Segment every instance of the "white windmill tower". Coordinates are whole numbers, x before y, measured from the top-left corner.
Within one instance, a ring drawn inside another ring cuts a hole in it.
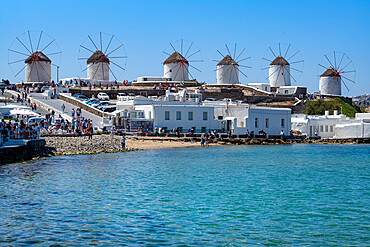
[[[51,80],[51,61],[45,54],[38,50],[31,54],[25,61],[26,66],[25,69],[25,82],[50,82]]]
[[[51,73],[51,65],[52,65],[59,69],[59,67],[61,52],[55,40],[42,31],[40,32],[33,32],[27,31],[16,38],[8,50],[9,66],[13,72],[18,71],[15,75],[16,78],[24,69],[25,73],[24,82],[51,82],[52,78]],[[49,56],[52,57],[53,61],[49,58]]]
[[[349,92],[349,88],[345,81],[349,81],[350,82],[355,83],[355,79],[356,71],[353,66],[352,60],[347,56],[343,53],[340,53],[335,51],[331,53],[324,55],[327,62],[328,62],[328,66],[326,66],[319,64],[319,66],[325,69],[325,72],[320,75],[319,84],[319,90],[320,94],[327,95],[342,95],[341,85],[342,83]],[[337,56],[339,53],[340,60],[337,60]]]
[[[163,62],[164,70],[164,78],[170,78],[171,81],[189,81],[189,74],[192,80],[196,80],[190,71],[190,67],[198,72],[202,72],[190,63],[197,62],[203,62],[201,51],[193,42],[186,41],[182,39],[181,40],[174,42],[174,44],[170,43],[173,53],[171,54],[168,52],[163,51],[164,54],[168,56]],[[178,49],[174,48],[177,47]]]
[[[89,79],[100,80],[104,80],[108,81],[109,79],[109,66],[110,60],[105,56],[101,50],[96,50],[87,60],[87,78]]]
[[[297,64],[297,66],[301,65],[303,67],[304,60],[300,60],[289,62],[291,59],[299,54],[300,51],[295,49],[294,47],[289,44],[283,53],[284,47],[282,48],[280,42],[278,48],[279,53],[278,57],[275,52],[269,46],[268,55],[270,51],[273,56],[273,59],[268,59],[264,57],[263,59],[270,62],[269,67],[265,68],[262,68],[262,70],[269,69],[269,75],[267,78],[271,87],[278,87],[291,86],[291,77],[296,83],[296,79],[292,75],[291,70],[293,70],[302,73],[302,69],[297,69],[292,67],[292,64]]]
[[[189,80],[189,72],[188,66],[189,68],[189,63],[179,52],[175,51],[163,62],[164,68],[164,77],[167,78],[171,78],[172,81],[184,81]]]
[[[80,47],[78,60],[80,61],[80,65],[84,68],[81,72],[87,71],[87,78],[92,80],[103,81],[109,81],[110,77],[110,73],[117,80],[117,76],[125,70],[127,56],[125,51],[124,46],[114,35],[100,32],[88,36]],[[98,43],[99,47],[96,45]]]
[[[290,65],[283,56],[278,56],[270,63],[269,68],[269,82],[271,87],[291,86],[290,75]]]
[[[246,77],[245,73],[242,72],[239,67],[242,67],[251,68],[251,67],[239,64],[240,62],[250,58],[251,57],[242,58],[244,59],[239,59],[245,50],[245,48],[241,51],[239,55],[236,57],[237,48],[237,44],[235,44],[233,55],[231,53],[227,45],[225,44],[228,54],[225,56],[219,51],[217,49],[218,53],[224,58],[220,61],[214,60],[214,61],[218,62],[216,70],[217,71],[216,75],[217,75],[216,83],[221,85],[228,84],[238,84],[240,83],[239,78],[239,72],[243,74]]]

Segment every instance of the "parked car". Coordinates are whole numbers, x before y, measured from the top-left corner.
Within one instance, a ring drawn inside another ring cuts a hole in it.
[[[118,93],[117,96],[117,100],[122,100],[126,98],[127,96],[127,94],[125,93]]]
[[[109,101],[100,101],[98,102],[97,102],[90,104],[92,107],[96,107],[102,103],[107,102],[109,103]]]
[[[100,103],[100,100],[98,99],[92,98],[94,99],[90,99],[84,102],[87,103],[85,104],[91,105],[95,103]]]
[[[99,104],[95,106],[94,107],[98,109],[100,109],[97,107],[104,106],[109,106],[116,105],[107,101],[103,101],[105,102],[102,102]]]
[[[51,89],[51,87],[49,86],[44,86],[42,87],[41,88],[41,92],[44,92]]]
[[[109,100],[109,96],[105,93],[101,93],[103,92],[99,93],[98,92],[97,98],[101,100]]]
[[[114,107],[109,106],[107,107],[103,107],[102,111],[105,112],[114,112],[116,109],[115,105]]]
[[[89,98],[83,95],[80,95],[76,97],[75,98],[81,101],[84,101],[89,99]]]
[[[43,121],[46,121],[46,118],[44,117],[33,117],[28,119],[28,124],[31,125],[35,124],[35,123],[39,124]]]

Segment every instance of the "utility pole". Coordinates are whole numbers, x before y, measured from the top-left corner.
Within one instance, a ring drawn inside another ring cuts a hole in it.
[[[57,65],[56,68],[57,66],[57,84],[59,81],[59,70],[60,66]]]

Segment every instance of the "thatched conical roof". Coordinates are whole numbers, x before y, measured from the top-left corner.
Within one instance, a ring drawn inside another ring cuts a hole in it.
[[[40,51],[38,51],[40,50],[36,51],[25,60],[25,63],[31,63],[35,61],[43,61],[50,62],[51,64],[51,60],[44,54]]]
[[[217,66],[220,65],[238,65],[237,62],[234,61],[231,56],[227,55],[217,64]]]
[[[87,63],[87,64],[94,63],[103,62],[110,63],[110,60],[106,57],[102,51],[98,50],[88,58]]]
[[[180,62],[184,63],[189,64],[188,61],[178,52],[176,51],[170,55],[163,63],[164,64],[178,63]]]
[[[277,56],[270,64],[271,65],[290,65],[287,61],[286,59],[281,56]]]
[[[336,76],[340,77],[340,75],[336,70],[331,67],[330,67],[319,77],[332,77]]]

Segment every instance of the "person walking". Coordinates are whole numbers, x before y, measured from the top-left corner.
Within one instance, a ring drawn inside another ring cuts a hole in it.
[[[65,105],[63,103],[61,107],[62,109],[63,114],[65,110]]]
[[[126,140],[124,134],[121,139],[121,144],[122,150],[125,150],[125,146],[126,142],[125,144]]]
[[[285,138],[284,137],[284,131],[282,129],[280,133],[281,139]]]
[[[71,112],[72,118],[74,118],[75,114],[75,112],[74,107]]]

